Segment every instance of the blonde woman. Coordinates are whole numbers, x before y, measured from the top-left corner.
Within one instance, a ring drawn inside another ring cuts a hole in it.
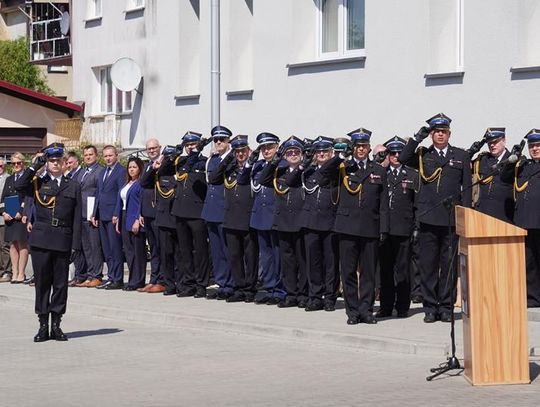
[[[13,169],[13,173],[6,179],[4,189],[0,201],[0,209],[5,222],[5,241],[10,243],[10,256],[12,264],[12,278],[11,283],[14,284],[22,283],[25,278],[25,270],[28,259],[28,255],[27,232],[25,222],[23,218],[24,200],[24,194],[17,192],[14,187],[14,183],[22,174],[25,168],[24,161],[24,157],[22,153],[16,152],[11,157],[11,162]],[[12,206],[8,202],[12,200],[12,197],[17,197],[19,206],[15,213],[7,213]]]

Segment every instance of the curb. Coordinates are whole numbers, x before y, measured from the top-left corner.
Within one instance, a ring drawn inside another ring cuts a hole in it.
[[[265,337],[299,341],[308,343],[332,345],[357,349],[382,352],[426,356],[446,357],[450,350],[450,345],[446,343],[435,345],[428,343],[367,335],[339,333],[310,329],[285,327],[281,326],[239,322],[227,320],[206,318],[196,316],[110,307],[85,304],[71,300],[69,306],[71,312],[100,318],[149,324],[158,326],[197,329],[204,329]],[[0,302],[14,306],[23,307],[33,306],[33,300],[21,297],[0,295]]]

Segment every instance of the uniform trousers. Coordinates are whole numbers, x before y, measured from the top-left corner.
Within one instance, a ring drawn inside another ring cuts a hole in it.
[[[455,299],[451,297],[452,290],[455,297],[455,288],[457,280],[457,258],[454,256],[457,246],[458,239],[453,226],[450,233],[447,226],[439,226],[420,223],[419,242],[421,253],[419,265],[420,269],[422,284],[423,305],[425,313],[451,312]],[[454,277],[452,282],[450,278],[450,270]],[[452,257],[449,252],[449,244],[451,248]]]
[[[540,229],[528,229],[528,234],[525,238],[526,269],[527,293],[527,307],[540,307]]]
[[[410,307],[410,273],[409,269],[411,254],[411,245],[409,236],[403,236],[389,235],[380,248],[379,256],[380,262],[380,276],[381,280],[380,301],[380,306],[381,310],[390,312],[395,308],[399,312],[408,311]]]
[[[176,230],[168,227],[159,226],[158,231],[161,261],[160,268],[160,274],[159,282],[165,286],[167,291],[173,291],[181,288],[182,276],[183,268],[175,264],[176,257],[178,253],[177,249],[178,245]]]
[[[276,231],[266,230],[257,230],[259,250],[259,279],[262,286],[261,295],[275,297],[281,299],[285,299],[286,295],[283,285],[280,273],[280,264],[279,241],[278,234]]]
[[[375,279],[379,239],[362,237],[344,234],[339,234],[339,242],[340,262],[343,286],[343,293],[345,301],[347,317],[354,318],[364,317],[371,314],[375,297]],[[358,267],[360,264],[360,272],[358,275]]]
[[[32,266],[34,271],[36,296],[35,301],[35,310],[36,314],[47,314],[52,312],[63,315],[66,311],[66,307],[68,294],[68,280],[70,257],[70,252],[65,252],[49,250],[35,247],[31,247]]]
[[[122,218],[122,224],[121,233],[123,245],[123,249],[129,271],[128,286],[136,288],[140,288],[144,286],[146,273],[146,264],[147,260],[146,251],[146,237],[144,232],[140,230],[136,235],[134,233],[125,229],[125,212]]]
[[[108,280],[114,283],[119,283],[123,282],[123,263],[124,261],[122,249],[122,240],[121,235],[117,234],[115,225],[110,221],[100,221],[99,228],[102,247],[108,270]]]
[[[412,240],[411,247],[410,272],[411,292],[411,296],[417,296],[422,297],[422,290],[421,281],[419,260],[420,256],[420,250],[419,241],[418,237]]]
[[[176,230],[180,251],[180,255],[182,259],[181,266],[183,270],[182,288],[195,288],[201,290],[205,290],[208,285],[210,266],[208,247],[208,235],[205,222],[201,219],[194,219],[182,218],[176,217]]]
[[[84,253],[81,249],[81,251],[77,251],[74,255],[73,262],[75,270],[74,275],[74,279],[82,281],[86,280],[88,277],[88,269]]]
[[[324,298],[324,303],[335,304],[339,287],[339,267],[338,244],[337,235],[331,231],[318,231],[307,229],[304,232],[304,237],[306,253],[306,264],[309,292],[309,302],[315,304],[322,304]]]
[[[89,279],[102,279],[103,275],[103,254],[100,236],[100,229],[93,226],[90,222],[83,220],[81,230],[81,243],[87,269],[86,278]]]
[[[228,261],[228,253],[225,236],[223,229],[222,223],[214,222],[207,222],[208,233],[211,253],[214,279],[215,283],[219,286],[218,292],[227,293],[233,293],[233,282],[231,272]]]
[[[159,245],[159,231],[154,218],[148,217],[144,217],[144,222],[145,230],[150,252],[150,265],[151,271],[149,283],[152,284],[157,284],[159,279],[160,258]]]
[[[259,250],[258,246],[257,233],[253,228],[248,231],[228,229],[224,229],[229,255],[229,262],[232,275],[234,291],[243,294],[245,297],[253,299],[256,292],[256,288],[258,273],[258,256]]]
[[[278,231],[280,264],[281,268],[281,274],[287,298],[295,299],[299,301],[306,301],[308,298],[308,288],[305,255],[305,246],[302,232],[286,232]]]

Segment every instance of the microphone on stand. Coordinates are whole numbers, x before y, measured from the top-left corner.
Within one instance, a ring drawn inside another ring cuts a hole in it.
[[[497,163],[491,166],[491,167],[492,170],[496,170],[501,168],[508,164],[513,164],[517,162],[519,157],[518,156],[517,154],[511,154],[508,158]]]

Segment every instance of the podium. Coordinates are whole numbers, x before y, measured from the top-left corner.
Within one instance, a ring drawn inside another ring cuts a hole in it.
[[[456,210],[456,232],[459,236],[459,272],[461,277],[464,361],[464,376],[472,385],[519,384],[530,383],[528,353],[527,308],[524,240],[528,231],[472,209],[458,206]]]

